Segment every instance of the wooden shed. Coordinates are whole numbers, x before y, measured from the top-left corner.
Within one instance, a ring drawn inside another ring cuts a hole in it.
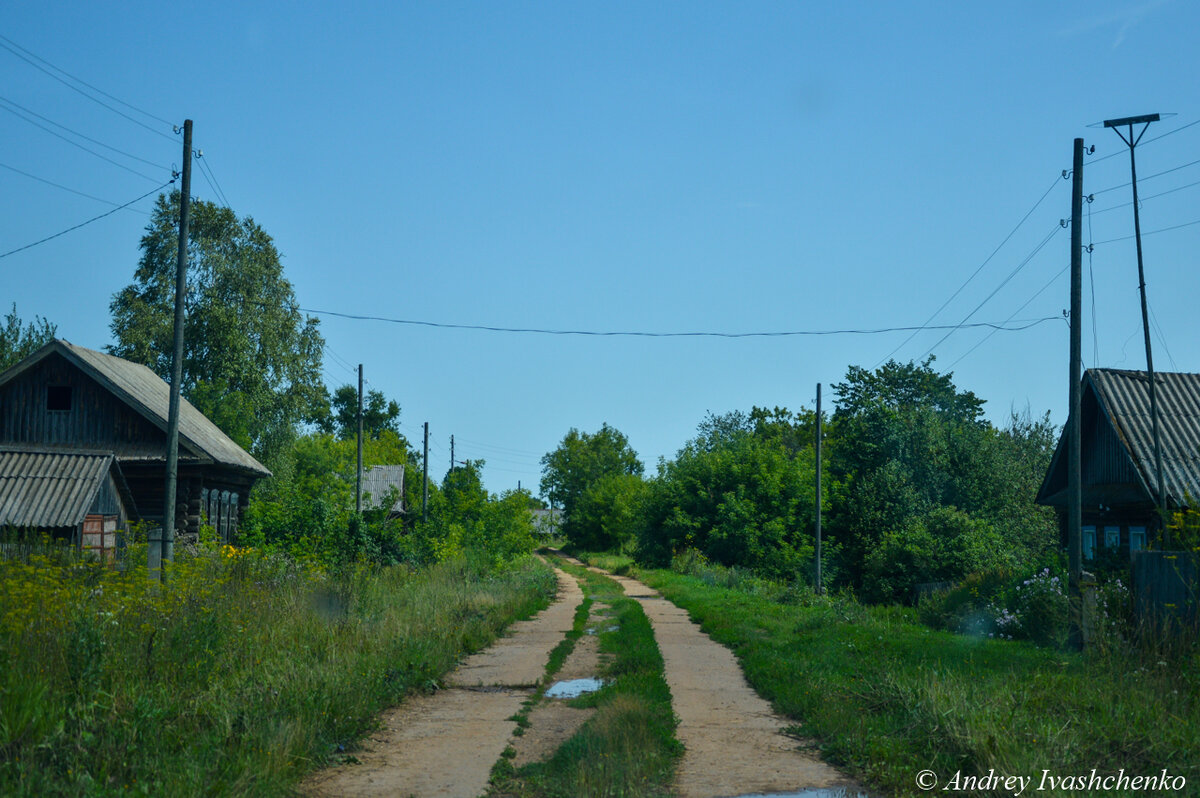
[[[1156,508],[1159,495],[1149,399],[1149,380],[1147,372],[1099,368],[1087,370],[1082,378],[1081,411],[1082,544],[1084,560],[1094,559],[1104,548],[1131,554],[1141,550],[1161,535],[1162,525]],[[1178,509],[1200,500],[1200,374],[1166,372],[1155,374],[1166,501],[1169,509]],[[1066,433],[1064,428],[1036,501],[1057,508],[1065,530],[1067,492]]]
[[[0,527],[39,532],[70,541],[76,549],[107,559],[111,558],[123,541],[129,520],[137,514],[134,500],[114,455],[110,452],[27,449],[0,447]]]
[[[112,452],[129,489],[138,519],[156,525],[161,523],[164,496],[169,386],[145,366],[56,339],[0,375],[0,446],[21,447],[60,452],[86,450]],[[194,539],[203,520],[208,519],[226,539],[236,532],[238,520],[254,484],[271,473],[192,405],[181,398],[179,426],[178,498],[174,522],[178,540]]]

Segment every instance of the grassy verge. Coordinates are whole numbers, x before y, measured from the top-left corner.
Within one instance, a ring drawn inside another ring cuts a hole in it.
[[[791,590],[766,591],[756,582],[749,591],[667,571],[638,571],[638,577],[687,610],[712,637],[735,651],[751,684],[783,714],[797,721],[797,731],[818,740],[825,759],[850,769],[870,785],[895,795],[925,795],[914,785],[917,773],[928,768],[937,774],[939,791],[957,773],[1032,776],[1035,788],[1044,770],[1057,777],[1091,773],[1157,775],[1162,771],[1187,778],[1187,789],[1172,794],[1200,794],[1196,752],[1200,750],[1200,657],[1194,654],[1169,661],[1148,657],[1067,654],[1018,642],[980,639],[931,630],[915,622],[912,612],[898,608],[867,608],[844,598],[817,598]],[[971,790],[978,794],[1013,795],[1012,791]],[[1045,788],[1038,795],[1067,794]]]
[[[613,629],[599,632],[599,646],[607,660],[599,675],[610,682],[600,690],[568,702],[578,707],[595,707],[597,711],[549,760],[514,769],[503,759],[494,772],[491,797],[504,796],[574,798],[578,796],[668,796],[676,759],[682,749],[675,739],[670,694],[663,676],[663,662],[649,623],[637,602],[626,597],[618,585],[608,578],[568,564],[559,563],[582,583],[586,608],[600,602],[611,607]],[[552,657],[547,672],[551,675],[557,670],[587,623],[587,614],[579,613],[572,632]],[[519,718],[524,717],[539,693]]]
[[[363,568],[332,575],[300,566],[290,559],[228,548],[179,560],[166,587],[148,585],[143,567],[122,572],[91,564],[34,558],[31,563],[0,561],[0,795],[100,795],[133,793],[179,796],[290,794],[299,778],[371,729],[376,713],[411,690],[432,686],[464,653],[484,647],[510,622],[546,607],[556,587],[552,571],[529,557],[499,571],[461,559],[420,570]]]

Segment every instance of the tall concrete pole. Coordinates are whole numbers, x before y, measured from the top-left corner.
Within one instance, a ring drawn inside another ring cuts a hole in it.
[[[363,411],[363,364],[358,364],[358,397],[357,420],[357,447],[356,470],[356,513],[361,515],[362,493],[362,475],[363,467],[362,463]]]
[[[428,422],[424,422],[423,474],[422,521],[427,520],[428,514],[428,489],[429,485],[428,470],[429,442],[429,426]]]
[[[819,596],[823,591],[822,580],[822,435],[821,384],[817,383],[816,404],[815,461],[815,591]]]

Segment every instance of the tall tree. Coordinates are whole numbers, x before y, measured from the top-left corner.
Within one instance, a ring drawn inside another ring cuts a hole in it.
[[[591,485],[605,476],[623,474],[642,475],[644,467],[623,433],[605,423],[595,434],[583,433],[572,427],[556,449],[542,457],[542,476],[540,485],[542,492],[550,498],[553,504],[563,508],[565,515],[564,530],[570,539],[572,532],[573,514],[580,500]]]
[[[343,439],[355,437],[357,430],[358,396],[356,387],[349,384],[341,386],[334,392],[330,414],[321,418],[318,425],[323,431],[334,434]],[[384,431],[390,431],[402,438],[399,427],[400,406],[393,400],[388,401],[381,391],[369,390],[364,397],[363,412],[363,430],[365,435],[377,440]]]
[[[11,310],[4,318],[4,322],[0,329],[0,373],[14,365],[55,338],[57,330],[55,325],[40,317],[24,326],[22,320],[17,314],[16,304],[14,302]]]
[[[300,314],[292,286],[284,277],[279,255],[269,235],[249,217],[238,219],[231,209],[198,200],[191,205],[186,323],[182,390],[185,396],[229,435],[269,464],[295,436],[297,424],[316,420],[327,407],[326,393],[320,378],[324,342],[316,319]],[[167,380],[170,368],[179,192],[159,196],[140,246],[142,254],[132,283],[117,293],[111,303],[111,329],[118,343],[109,352],[145,365]]]

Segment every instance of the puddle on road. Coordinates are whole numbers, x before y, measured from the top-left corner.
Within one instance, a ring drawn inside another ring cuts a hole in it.
[[[851,791],[844,787],[834,787],[830,788],[819,788],[789,792],[773,793],[760,793],[740,795],[732,798],[871,798],[868,793],[861,791]]]
[[[604,632],[612,632],[616,631],[620,628],[619,625],[611,625],[601,630],[595,627],[590,627],[584,630],[586,634],[594,636]]]
[[[568,699],[575,698],[586,693],[598,691],[606,684],[603,680],[592,678],[577,679],[557,682],[546,691],[545,696],[549,698]]]

